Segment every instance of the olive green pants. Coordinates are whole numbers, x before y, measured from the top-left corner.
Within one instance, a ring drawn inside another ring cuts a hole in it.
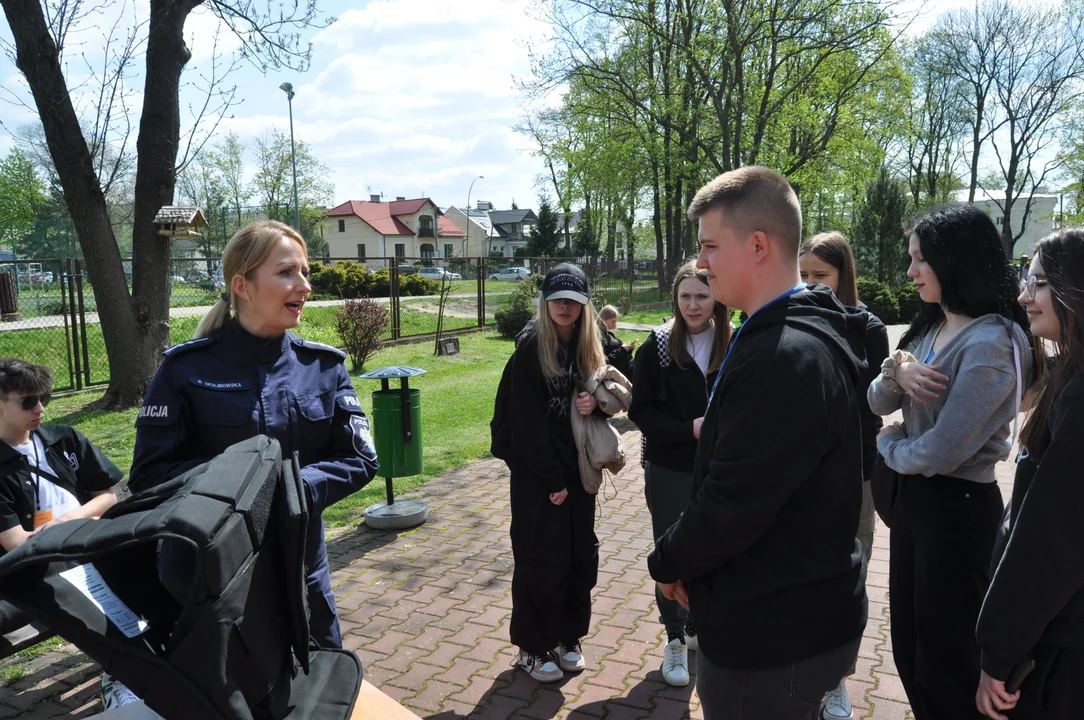
[[[645,468],[645,494],[648,508],[651,515],[653,536],[657,540],[677,521],[691,500],[692,482],[692,474],[672,470],[647,462]],[[688,618],[688,613],[677,601],[666,599],[656,587],[655,595],[660,614],[660,622],[666,627],[668,634],[675,634],[682,631]]]

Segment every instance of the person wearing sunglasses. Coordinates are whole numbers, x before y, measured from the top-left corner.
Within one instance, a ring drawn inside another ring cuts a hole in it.
[[[67,425],[41,425],[49,401],[52,376],[50,369],[13,358],[0,359],[0,547],[4,553],[13,550],[34,535],[57,524],[76,519],[98,517],[118,501],[114,487],[122,480],[123,472],[83,435]]]

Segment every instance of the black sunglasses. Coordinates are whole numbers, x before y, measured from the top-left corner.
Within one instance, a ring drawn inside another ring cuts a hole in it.
[[[21,398],[4,398],[5,402],[15,400],[19,401],[23,410],[28,411],[33,410],[40,400],[43,408],[47,406],[51,399],[50,393],[46,393],[39,395],[28,395]]]

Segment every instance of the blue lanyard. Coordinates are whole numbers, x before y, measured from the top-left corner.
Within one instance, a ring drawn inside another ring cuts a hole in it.
[[[719,383],[723,376],[724,370],[731,355],[744,328],[760,310],[797,293],[807,289],[805,282],[800,284],[782,294],[752,313],[738,329],[734,337],[731,341],[727,351],[717,373],[716,379],[714,383],[710,394],[708,403],[709,407]]]

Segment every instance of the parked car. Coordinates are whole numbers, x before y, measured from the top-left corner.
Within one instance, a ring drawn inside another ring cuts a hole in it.
[[[520,281],[529,278],[531,273],[529,269],[524,267],[509,267],[492,274],[489,277],[490,280],[509,280]]]
[[[616,279],[629,279],[629,267],[620,267],[613,270],[612,277]],[[639,270],[634,268],[632,272],[632,279],[637,280],[641,279],[641,274]]]
[[[187,281],[183,276],[175,275],[170,277],[170,282],[180,284],[187,283]]]
[[[418,271],[414,266],[410,265],[399,265],[398,268],[398,273],[401,275],[412,275],[417,273]]]
[[[429,279],[440,280],[446,279],[449,280],[461,280],[462,276],[458,273],[451,272],[441,267],[426,267],[419,270],[418,274]]]

